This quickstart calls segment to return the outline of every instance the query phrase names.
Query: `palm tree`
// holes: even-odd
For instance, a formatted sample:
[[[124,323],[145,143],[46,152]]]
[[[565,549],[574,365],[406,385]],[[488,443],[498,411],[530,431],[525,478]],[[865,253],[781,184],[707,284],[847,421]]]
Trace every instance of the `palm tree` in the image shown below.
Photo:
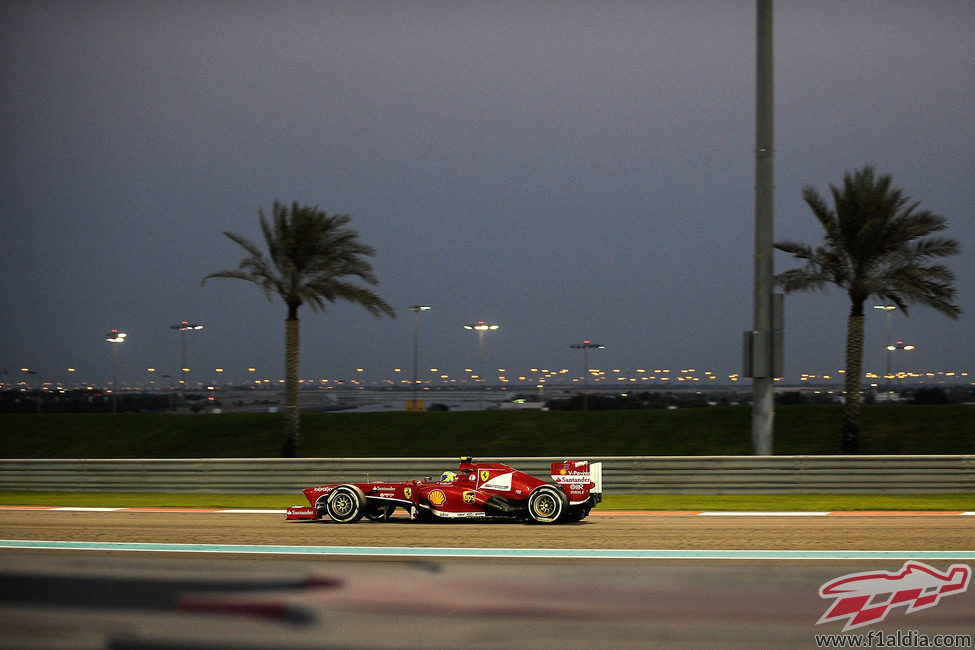
[[[392,307],[370,289],[349,280],[357,278],[371,285],[379,283],[371,266],[363,257],[375,255],[374,249],[361,242],[357,231],[348,227],[351,217],[347,215],[328,215],[316,207],[302,206],[295,201],[290,208],[274,201],[271,222],[259,208],[259,219],[267,250],[267,256],[253,243],[241,235],[231,232],[223,233],[247,252],[236,269],[218,271],[203,277],[201,285],[211,278],[235,278],[259,284],[269,301],[278,294],[288,308],[285,326],[285,439],[282,455],[290,458],[296,456],[299,437],[298,373],[299,359],[299,308],[307,303],[313,311],[324,311],[327,304],[340,299],[359,304],[375,316],[396,316]]]
[[[885,303],[892,303],[908,315],[907,302],[927,305],[955,320],[962,310],[953,303],[955,274],[946,266],[932,261],[960,252],[960,243],[955,239],[931,235],[946,228],[946,218],[919,208],[902,190],[893,186],[889,175],[876,175],[872,167],[867,166],[860,170],[845,173],[842,187],[830,186],[835,208],[830,208],[822,197],[810,186],[803,187],[803,198],[824,230],[824,241],[816,247],[792,241],[777,242],[776,247],[806,264],[775,276],[786,292],[802,290],[824,290],[827,284],[834,284],[846,292],[850,300],[846,345],[845,402],[841,439],[842,453],[854,454],[858,449],[863,341],[864,303],[872,296]]]

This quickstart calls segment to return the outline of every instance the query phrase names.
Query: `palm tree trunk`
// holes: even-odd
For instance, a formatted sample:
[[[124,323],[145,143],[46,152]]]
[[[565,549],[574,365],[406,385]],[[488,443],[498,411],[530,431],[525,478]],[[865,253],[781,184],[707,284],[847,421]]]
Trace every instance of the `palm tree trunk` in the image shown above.
[[[848,318],[848,326],[846,348],[845,400],[841,436],[841,449],[843,454],[856,454],[858,450],[858,442],[860,426],[861,386],[864,322],[864,317],[862,311],[862,302],[858,305],[854,305]]]
[[[296,314],[296,310],[289,309],[289,315],[285,323],[286,327],[285,356],[285,400],[283,457],[296,457],[300,433],[298,368],[299,364],[299,320]]]

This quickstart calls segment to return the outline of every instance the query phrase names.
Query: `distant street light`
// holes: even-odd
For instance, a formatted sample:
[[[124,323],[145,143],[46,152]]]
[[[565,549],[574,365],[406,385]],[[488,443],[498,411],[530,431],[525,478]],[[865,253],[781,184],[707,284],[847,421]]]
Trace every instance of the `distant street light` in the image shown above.
[[[184,320],[177,324],[169,327],[180,332],[181,346],[180,380],[179,385],[180,390],[183,390],[185,386],[185,374],[187,370],[186,361],[186,333],[190,331],[203,330],[203,324],[192,324]]]
[[[889,355],[893,352],[897,350],[908,351],[913,351],[917,347],[911,344],[906,344],[902,341],[898,340],[896,343],[886,346]],[[888,383],[890,380],[888,378]]]
[[[463,325],[465,329],[476,332],[478,335],[479,342],[478,346],[479,350],[479,376],[483,382],[484,374],[484,334],[489,331],[494,331],[499,329],[499,325],[495,324],[488,324],[483,321],[479,321],[475,324]],[[483,409],[483,391],[479,400],[481,409]],[[487,390],[485,385],[484,390]]]
[[[582,362],[585,370],[582,374],[582,411],[589,411],[589,350],[605,350],[607,346],[587,340],[580,343],[574,343],[568,347],[577,350],[582,350]]]
[[[430,310],[430,306],[415,304],[409,308],[413,313],[413,354],[412,377],[412,399],[411,410],[418,411],[418,396],[417,392],[418,386],[418,358],[419,336],[418,332],[419,324],[419,312]]]
[[[112,412],[116,414],[117,410],[118,373],[118,346],[126,339],[127,334],[115,328],[106,334],[106,341],[112,344],[113,368],[112,393]]]
[[[43,382],[39,380],[38,388],[36,392],[37,397],[35,406],[37,414],[41,412],[41,402],[42,398]],[[21,371],[29,375],[38,375],[37,371],[32,370],[28,368],[21,368]]]

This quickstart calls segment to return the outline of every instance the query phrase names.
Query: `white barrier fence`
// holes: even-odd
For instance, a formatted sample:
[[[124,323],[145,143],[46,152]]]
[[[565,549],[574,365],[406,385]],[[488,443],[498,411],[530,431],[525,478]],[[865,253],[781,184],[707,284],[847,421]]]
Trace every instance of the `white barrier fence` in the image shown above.
[[[759,494],[771,493],[975,493],[975,455],[885,456],[778,456],[590,457],[585,460],[603,462],[604,492],[619,494],[663,493]],[[392,480],[438,476],[444,470],[457,468],[457,458],[322,458],[310,459],[0,459],[0,489],[13,490],[254,493],[290,493],[321,483]],[[540,477],[548,476],[550,462],[565,458],[513,457],[487,460],[499,461]]]

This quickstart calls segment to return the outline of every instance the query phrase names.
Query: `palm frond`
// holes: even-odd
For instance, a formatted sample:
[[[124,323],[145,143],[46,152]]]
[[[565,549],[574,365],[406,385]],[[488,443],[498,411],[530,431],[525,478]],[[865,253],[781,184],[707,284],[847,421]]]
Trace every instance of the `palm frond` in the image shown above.
[[[854,305],[874,296],[896,305],[906,313],[908,303],[925,304],[954,318],[961,312],[954,303],[954,273],[946,266],[926,263],[959,253],[961,245],[953,238],[931,235],[947,228],[945,218],[922,209],[900,189],[894,186],[891,176],[877,174],[871,166],[845,173],[840,186],[830,185],[833,207],[811,186],[803,187],[802,196],[823,229],[823,244],[815,247],[800,242],[786,241],[777,243],[776,247],[806,264],[776,276],[786,290],[822,289],[829,283],[844,289]]]
[[[324,311],[328,303],[342,299],[359,304],[375,315],[395,315],[394,310],[373,292],[350,281],[358,280],[372,286],[379,282],[367,258],[375,255],[375,249],[360,241],[358,232],[349,226],[352,218],[348,215],[328,215],[317,207],[300,205],[295,201],[289,206],[274,200],[270,215],[259,209],[259,224],[266,248],[266,253],[245,237],[235,233],[224,233],[248,253],[240,260],[237,270],[227,270],[208,275],[203,281],[213,277],[223,277],[247,280],[260,286],[268,298],[277,295],[289,306],[289,313],[306,303],[315,311]]]
[[[814,253],[813,248],[807,244],[789,240],[785,240],[775,243],[774,247],[779,250],[790,254],[798,259],[807,260],[813,259]]]

